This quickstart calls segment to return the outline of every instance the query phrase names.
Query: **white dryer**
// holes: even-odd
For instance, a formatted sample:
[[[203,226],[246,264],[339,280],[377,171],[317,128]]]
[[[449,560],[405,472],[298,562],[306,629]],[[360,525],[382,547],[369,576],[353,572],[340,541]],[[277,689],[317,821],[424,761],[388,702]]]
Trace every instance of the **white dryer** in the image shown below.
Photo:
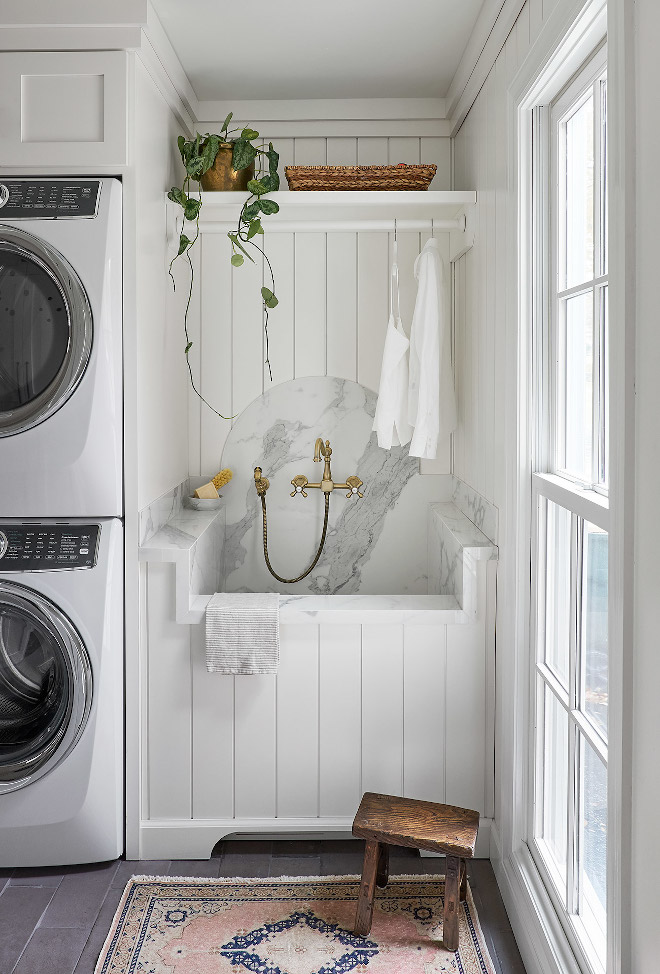
[[[122,512],[122,308],[121,183],[116,179],[17,178],[0,180],[0,517],[120,516]]]
[[[123,851],[123,547],[121,522],[117,519],[27,521],[0,519],[0,867],[48,866],[116,859]]]

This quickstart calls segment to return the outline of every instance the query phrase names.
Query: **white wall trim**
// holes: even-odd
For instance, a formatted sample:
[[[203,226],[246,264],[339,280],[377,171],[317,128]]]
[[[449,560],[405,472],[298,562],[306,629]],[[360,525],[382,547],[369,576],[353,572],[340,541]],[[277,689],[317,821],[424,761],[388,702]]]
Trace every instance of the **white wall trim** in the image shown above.
[[[193,122],[190,130],[194,130],[196,121],[199,117],[199,102],[195,92],[167,35],[150,1],[148,0],[146,22],[143,33],[147,40],[151,49],[152,57],[158,60],[161,70],[167,77],[171,86],[175,91]]]
[[[459,130],[495,63],[524,5],[525,0],[485,0],[446,97],[446,114],[452,121],[452,137]]]
[[[302,121],[357,120],[444,119],[446,115],[444,98],[349,98],[343,99],[248,100],[199,100],[198,117],[200,121],[223,119],[232,110],[236,118],[249,120],[254,118],[264,121]]]
[[[1,24],[0,29],[0,50],[5,51],[59,51],[128,50],[139,47],[140,43],[141,28],[140,24],[116,25],[81,25],[73,24],[33,26]]]
[[[286,838],[303,835],[314,836],[321,834],[342,838],[351,831],[353,819],[348,817],[337,817],[305,818],[290,818],[182,819],[156,819],[141,821],[139,847],[132,846],[127,852],[127,858],[158,859],[208,859],[214,845],[222,839],[235,833]],[[493,825],[491,819],[481,819],[477,847],[477,858],[489,858]]]
[[[529,333],[529,303],[525,266],[512,268],[510,319],[516,322],[511,348],[517,347],[518,393],[517,415],[509,418],[518,429],[516,441],[510,440],[507,452],[515,488],[509,501],[507,522],[515,526],[511,541],[512,559],[502,552],[504,599],[511,598],[515,604],[499,629],[514,648],[509,696],[499,702],[498,767],[503,789],[496,838],[498,864],[496,874],[528,969],[543,972],[578,970],[568,936],[553,909],[525,842],[527,834],[528,699],[529,691],[529,610],[525,594],[529,579],[529,512],[527,372]],[[512,215],[511,237],[517,253],[527,253],[531,244],[527,224],[530,155],[517,143],[522,121],[534,105],[541,104],[569,80],[606,30],[606,0],[596,0],[588,5],[578,0],[559,0],[508,89],[510,194],[518,203]],[[608,862],[608,972],[625,972],[629,921],[625,915],[629,877],[620,875],[629,847],[629,812],[622,812],[629,789],[629,771],[624,756],[630,752],[629,735],[617,744],[615,734],[621,735],[629,680],[622,690],[611,683],[611,706],[615,712],[612,727],[612,776],[609,795],[610,831],[618,852]],[[630,457],[635,437],[631,434],[630,375],[634,351],[626,349],[626,373],[612,402],[613,416],[616,401],[626,413],[627,429],[614,433],[612,463],[617,467],[612,479],[620,491],[634,469]],[[634,258],[627,249],[629,236],[623,215],[619,213],[619,234],[609,233],[621,243],[609,256],[613,275],[618,262],[620,307],[626,308],[625,297],[627,268]],[[631,537],[623,533],[623,493],[617,498],[619,526],[614,517],[610,529],[615,535],[613,557],[619,564],[612,582],[623,589],[624,547]],[[622,658],[623,606],[613,613],[614,675],[624,675]],[[622,328],[617,338],[617,353],[611,352],[611,362],[620,361],[626,346]],[[626,109],[620,105],[619,125],[623,129]],[[564,45],[568,39],[571,49],[568,57]],[[631,135],[626,135],[628,145],[635,144]],[[624,513],[629,528],[631,512]],[[626,310],[619,321],[626,322]]]
[[[532,974],[580,974],[580,969],[572,952],[527,848],[523,846],[519,851],[503,860],[499,834],[496,827],[491,828],[491,859],[498,884],[526,970]]]

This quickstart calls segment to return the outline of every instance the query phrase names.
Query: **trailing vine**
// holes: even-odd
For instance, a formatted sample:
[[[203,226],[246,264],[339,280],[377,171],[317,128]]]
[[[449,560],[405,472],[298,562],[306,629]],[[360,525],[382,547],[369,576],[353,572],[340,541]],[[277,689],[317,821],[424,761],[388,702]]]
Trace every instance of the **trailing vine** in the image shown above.
[[[235,267],[241,266],[246,258],[255,263],[251,251],[259,252],[265,262],[270,276],[270,288],[264,284],[261,288],[265,345],[265,361],[272,382],[272,371],[269,356],[269,312],[277,306],[274,273],[270,260],[255,238],[263,235],[262,216],[278,213],[279,207],[275,201],[267,198],[267,194],[279,190],[280,180],[277,171],[279,156],[270,142],[267,150],[253,144],[260,134],[249,127],[242,128],[237,138],[233,136],[240,129],[228,129],[234,113],[228,113],[219,134],[198,134],[190,141],[179,135],[177,145],[185,170],[182,186],[172,187],[168,194],[169,199],[181,206],[183,213],[183,221],[177,252],[169,264],[169,274],[176,291],[176,283],[172,269],[175,262],[183,256],[187,259],[190,271],[190,281],[184,314],[185,354],[192,389],[199,399],[221,419],[230,419],[212,406],[197,388],[189,356],[193,343],[189,338],[188,318],[194,285],[194,268],[190,253],[200,234],[199,221],[202,199],[199,183],[202,176],[212,168],[221,145],[232,143],[232,168],[238,172],[255,162],[255,175],[247,184],[249,194],[241,209],[235,230],[227,233],[232,245],[231,264]],[[186,232],[186,223],[193,223],[195,227],[192,237]],[[194,179],[198,184],[197,196],[192,195],[191,183]]]

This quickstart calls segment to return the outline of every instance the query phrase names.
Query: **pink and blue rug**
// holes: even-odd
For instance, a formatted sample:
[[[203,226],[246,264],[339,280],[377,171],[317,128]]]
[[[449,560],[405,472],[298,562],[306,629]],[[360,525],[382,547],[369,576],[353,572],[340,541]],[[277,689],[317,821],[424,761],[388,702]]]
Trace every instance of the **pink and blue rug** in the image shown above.
[[[392,877],[385,889],[377,890],[372,928],[368,937],[357,937],[352,932],[359,881],[359,877],[318,877],[274,879],[223,879],[217,880],[134,877],[127,884],[96,968],[96,974],[353,974],[495,974],[469,889],[466,901],[460,904],[459,950],[450,953],[442,945],[443,876]]]

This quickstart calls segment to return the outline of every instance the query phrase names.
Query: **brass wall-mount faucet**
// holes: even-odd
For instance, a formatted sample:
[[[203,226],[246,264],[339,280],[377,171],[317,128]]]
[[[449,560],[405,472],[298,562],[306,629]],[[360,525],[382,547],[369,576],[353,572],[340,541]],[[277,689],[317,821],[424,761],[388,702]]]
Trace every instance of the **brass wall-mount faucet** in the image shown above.
[[[323,528],[320,543],[313,561],[306,571],[295,578],[284,578],[275,572],[270,562],[268,547],[266,495],[270,485],[268,479],[262,476],[262,468],[258,466],[254,468],[255,489],[261,501],[263,524],[263,546],[265,562],[270,573],[280,582],[291,584],[302,580],[310,573],[319,561],[326,539],[328,524],[330,496],[334,489],[347,489],[346,497],[363,498],[359,488],[364,484],[357,475],[347,476],[346,483],[336,484],[332,479],[330,458],[332,454],[329,440],[324,441],[320,437],[316,440],[313,460],[319,463],[323,458],[325,465],[321,483],[310,483],[304,475],[297,475],[290,481],[294,488],[291,497],[301,494],[304,498],[308,496],[306,488],[320,489],[324,494],[324,515]]]
[[[333,483],[330,460],[332,453],[329,439],[325,441],[320,437],[316,440],[313,459],[315,463],[324,460],[324,471],[322,481],[318,483],[310,483],[304,475],[296,475],[291,482],[294,487],[291,498],[299,494],[307,498],[307,489],[319,489],[328,495],[335,489],[346,489],[348,499],[352,496],[362,499],[363,495],[358,489],[363,483],[357,475],[348,476],[345,483]]]

